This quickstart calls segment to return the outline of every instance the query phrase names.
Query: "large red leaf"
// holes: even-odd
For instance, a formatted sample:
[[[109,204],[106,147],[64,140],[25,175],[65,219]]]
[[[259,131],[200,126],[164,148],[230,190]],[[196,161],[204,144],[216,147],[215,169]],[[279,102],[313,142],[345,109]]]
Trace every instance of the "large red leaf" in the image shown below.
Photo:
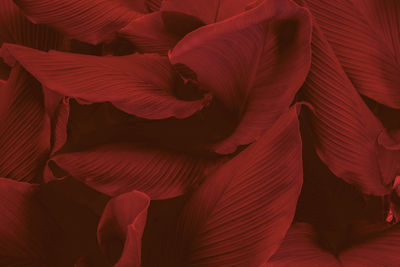
[[[108,0],[13,0],[22,10],[27,17],[34,23],[47,24],[73,38],[93,44],[96,44],[111,38],[116,31],[125,26],[133,19],[141,15],[125,7],[116,1]]]
[[[175,46],[170,57],[172,64],[184,64],[196,73],[200,85],[203,89],[212,91],[237,118],[240,122],[232,135],[228,138],[213,148],[219,153],[232,153],[238,145],[246,145],[258,139],[262,131],[269,128],[290,104],[305,78],[309,68],[311,54],[310,50],[311,24],[308,12],[290,1],[267,0],[258,6],[232,19],[203,27],[189,34]]]
[[[36,25],[29,21],[15,4],[12,0],[2,0],[0,3],[0,47],[4,42],[18,44],[46,51],[50,49],[62,48],[64,43],[63,37],[49,27],[44,25]]]
[[[38,193],[38,186],[22,182],[18,182],[7,179],[0,178],[0,266],[64,266],[55,264],[59,255],[57,255],[56,250],[62,240],[59,230],[56,225],[54,220],[48,215],[46,210],[40,201]]]
[[[399,89],[400,83],[400,2],[396,0],[341,0],[337,1],[321,0],[305,0],[321,28],[347,74],[354,85],[359,92],[381,103],[394,108],[400,108],[400,93]]]
[[[134,190],[138,190],[148,194],[151,199],[162,199],[174,197],[183,194],[203,180],[205,171],[213,165],[213,160],[193,155],[126,143],[124,144],[112,144],[100,146],[86,151],[71,153],[59,154],[51,158],[51,164],[55,164],[70,175],[75,178],[83,182],[96,190],[111,196],[114,196]],[[49,175],[45,180],[50,180],[56,177]]]
[[[101,57],[51,51],[47,53],[29,48],[13,45],[4,45],[3,52],[12,55],[37,79],[46,87],[63,95],[91,102],[110,102],[123,111],[141,117],[151,119],[160,119],[170,117],[184,118],[192,115],[208,103],[208,98],[195,101],[185,101],[179,100],[172,95],[175,77],[167,58],[151,54],[145,55],[135,54],[117,57]]]
[[[367,107],[346,75],[331,48],[317,25],[314,30],[312,42],[313,57],[309,75],[302,90],[307,101],[311,103],[315,111],[311,121],[313,131],[315,135],[315,145],[319,156],[335,175],[356,186],[363,192],[367,194],[382,195],[389,193],[392,183],[399,168],[400,155],[395,141],[390,138],[380,122]]]
[[[176,256],[172,254],[179,262],[172,266],[258,266],[272,255],[278,247],[290,225],[293,218],[302,183],[302,163],[301,140],[297,115],[297,107],[293,107],[290,111],[286,111],[272,127],[256,142],[220,168],[203,183],[189,201],[183,212],[177,233],[179,237],[177,243],[181,245]]]
[[[156,12],[151,14],[145,15],[133,21],[119,31],[120,35],[125,38],[131,41],[140,52],[145,53],[157,53],[166,55],[169,50],[179,41],[179,38],[175,35],[168,32],[165,27],[161,16],[161,12]]]
[[[121,195],[109,201],[100,220],[97,234],[100,247],[107,256],[111,263],[117,263],[113,266],[120,267],[127,266],[136,267],[140,267],[141,257],[141,240],[146,222],[147,212],[150,202],[149,196],[138,191],[132,191],[132,192]]]
[[[45,161],[50,149],[50,123],[44,107],[42,90],[39,83],[20,66],[14,67],[6,84],[0,88],[0,176],[25,181],[31,181],[37,177],[44,166]]]

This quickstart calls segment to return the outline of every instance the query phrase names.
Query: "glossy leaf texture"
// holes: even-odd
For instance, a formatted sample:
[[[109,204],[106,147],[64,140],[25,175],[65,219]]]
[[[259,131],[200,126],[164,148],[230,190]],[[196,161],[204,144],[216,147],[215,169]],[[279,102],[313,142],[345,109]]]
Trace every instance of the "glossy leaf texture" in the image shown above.
[[[98,191],[111,196],[116,196],[133,190],[137,190],[146,193],[152,199],[162,199],[175,197],[184,194],[196,186],[203,181],[205,173],[217,163],[214,159],[165,149],[127,143],[122,143],[118,144],[108,144],[96,147],[85,151],[59,154],[50,159],[50,164],[54,164],[68,174],[84,183],[90,187]],[[44,179],[49,180],[58,178],[51,174]]]
[[[0,266],[54,266],[57,262],[58,255],[55,250],[62,240],[59,230],[56,225],[54,220],[49,216],[39,197],[39,186],[22,182],[18,182],[8,179],[0,178],[0,255]]]
[[[109,201],[106,206],[100,220],[97,233],[99,245],[102,250],[107,256],[110,262],[114,264],[113,266],[120,267],[126,266],[135,267],[140,267],[141,259],[141,240],[146,222],[147,214],[147,210],[150,204],[150,200],[147,195],[138,191],[132,191],[132,192],[121,195]]]
[[[35,25],[26,18],[21,10],[16,6],[12,0],[2,0],[0,3],[0,47],[4,42],[18,44],[42,50],[65,48],[65,39],[58,33],[46,25]]]
[[[400,33],[400,3],[396,0],[342,0],[333,2],[326,0],[305,0],[307,4],[330,44],[349,78],[360,93],[378,102],[393,108],[400,108]]]
[[[306,81],[301,91],[306,99],[314,107],[314,114],[310,117],[317,153],[321,159],[335,175],[354,185],[365,194],[384,195],[390,192],[392,183],[399,168],[400,155],[395,141],[389,136],[379,120],[371,112],[347,77],[329,44],[317,25],[314,29],[312,43],[313,56],[310,71]]]
[[[25,15],[35,24],[46,24],[56,29],[65,34],[69,37],[93,44],[97,44],[109,40],[113,38],[116,31],[125,26],[132,20],[140,16],[141,14],[125,7],[116,1],[108,0],[13,0],[21,9]]]
[[[50,151],[50,123],[49,118],[45,112],[42,89],[39,83],[18,64],[12,71],[8,80],[0,89],[0,176],[23,181],[32,181],[38,177]]]
[[[259,138],[263,130],[268,129],[291,103],[296,93],[304,81],[308,71],[311,57],[310,43],[311,35],[311,24],[309,13],[304,9],[289,1],[266,0],[256,7],[242,14],[231,19],[203,27],[189,34],[175,46],[170,56],[171,64],[184,64],[196,73],[199,85],[202,89],[211,91],[234,116],[237,120],[238,124],[231,136],[212,147],[216,152],[224,154],[235,152],[237,146],[249,144]]]
[[[52,51],[47,53],[32,49],[15,45],[5,45],[2,53],[9,53],[44,86],[60,94],[88,102],[110,102],[118,108],[130,114],[149,119],[161,119],[171,117],[183,118],[190,116],[208,104],[209,96],[199,100],[191,101],[180,100],[173,96],[173,86],[176,78],[167,58],[152,54],[143,55],[137,54],[115,57],[110,56],[102,57]]]
[[[337,257],[320,248],[318,241],[318,235],[312,226],[306,223],[296,223],[293,224],[278,251],[273,255],[269,261],[261,266],[270,267],[279,267],[283,266],[287,267],[296,266],[302,267],[309,266],[327,266],[331,267],[342,266],[348,267],[375,266],[395,266],[400,264],[400,258],[398,254],[400,233],[398,225],[392,228],[383,232],[378,236],[365,241],[345,250],[341,251]]]
[[[133,43],[138,51],[142,53],[157,53],[167,55],[168,51],[173,48],[178,41],[179,41],[179,37],[176,35],[167,31],[162,19],[161,12],[155,12],[143,16],[130,22],[126,27],[122,28],[119,32],[120,36],[124,37]]]
[[[302,177],[301,140],[296,106],[286,111],[272,127],[256,142],[220,168],[205,181],[189,200],[182,214],[178,228],[177,254],[171,254],[171,257],[180,261],[168,266],[257,266],[268,259],[277,249],[292,221],[302,184]]]

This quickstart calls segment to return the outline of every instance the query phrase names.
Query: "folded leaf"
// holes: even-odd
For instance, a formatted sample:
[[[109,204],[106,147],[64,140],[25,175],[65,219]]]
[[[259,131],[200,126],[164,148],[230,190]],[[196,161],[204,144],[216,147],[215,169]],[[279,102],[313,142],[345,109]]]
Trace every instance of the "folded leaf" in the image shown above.
[[[110,102],[120,109],[130,114],[149,119],[160,119],[170,117],[184,118],[190,116],[207,104],[208,100],[204,99],[193,101],[185,101],[179,100],[172,95],[172,88],[175,77],[167,58],[156,55],[145,55],[135,54],[117,57],[101,57],[51,51],[47,53],[29,48],[13,45],[4,45],[3,50],[15,57],[18,62],[46,87],[60,94],[90,102]]]
[[[169,33],[166,29],[162,20],[160,12],[156,12],[151,14],[145,15],[133,21],[119,31],[120,35],[125,38],[131,41],[135,46],[139,52],[146,53],[157,53],[161,54],[166,55],[171,48],[180,40],[176,35]]]
[[[31,181],[39,176],[41,172],[50,149],[50,123],[44,107],[42,90],[39,83],[20,66],[14,67],[6,84],[0,88],[0,176],[23,181]]]
[[[177,255],[170,256],[179,261],[174,266],[258,266],[272,255],[278,247],[290,225],[294,215],[297,199],[300,193],[302,182],[301,140],[296,106],[289,111],[286,111],[272,127],[256,142],[220,168],[204,182],[191,198],[185,208],[178,228]]]
[[[319,243],[318,236],[311,225],[306,223],[294,223],[290,228],[286,235],[286,237],[277,251],[268,261],[260,266],[265,267],[304,267],[315,266],[338,267],[342,266],[341,264],[333,255],[319,247]]]
[[[309,75],[302,90],[307,101],[311,103],[315,111],[311,119],[312,129],[315,135],[314,139],[317,152],[322,161],[326,164],[335,175],[356,186],[365,194],[384,195],[390,192],[392,182],[399,168],[400,153],[398,149],[390,143],[390,139],[381,123],[372,113],[363,101],[342,69],[338,60],[317,25],[314,30],[312,42],[313,56]]]
[[[221,21],[244,12],[249,4],[253,2],[253,0],[241,0],[237,1],[217,0],[204,0],[196,1],[174,0],[166,0],[162,2],[161,11],[165,14],[167,14],[172,20],[175,15],[176,17],[175,19],[179,18],[179,13],[181,13],[195,17],[201,21],[205,24],[211,24],[216,22]]]
[[[235,114],[239,123],[233,134],[228,138],[213,148],[216,152],[224,154],[234,152],[238,145],[246,145],[258,139],[262,131],[269,128],[291,103],[297,91],[303,83],[309,68],[311,54],[310,50],[311,26],[309,15],[306,10],[289,1],[266,0],[260,5],[232,19],[203,27],[189,34],[175,46],[170,56],[171,64],[184,64],[196,73],[200,85],[203,89],[211,91],[231,112]]]
[[[99,246],[108,257],[109,261],[113,263],[118,262],[113,266],[120,267],[127,266],[140,267],[141,257],[141,240],[146,222],[147,212],[150,202],[150,200],[147,195],[137,191],[132,191],[132,192],[121,195],[109,201],[100,220],[97,233],[98,237]]]
[[[8,179],[0,178],[0,262],[0,266],[61,266],[56,264],[57,256],[56,249],[60,244],[61,239],[60,231],[40,201],[38,193],[38,186],[22,182],[18,182]]]
[[[51,158],[51,164],[55,164],[60,168],[73,177],[83,182],[98,191],[111,196],[116,196],[134,190],[138,190],[147,194],[152,199],[162,199],[176,197],[186,192],[194,186],[202,182],[206,170],[213,165],[213,161],[207,158],[193,155],[154,148],[125,143],[127,144],[112,144],[100,146],[86,151],[71,153],[59,154]],[[48,176],[46,180],[54,179],[54,177]]]
[[[400,22],[400,2],[396,0],[341,0],[332,2],[328,0],[305,0],[321,28],[347,74],[357,90],[361,93],[373,99],[378,102],[393,108],[400,108],[400,93],[398,89],[400,85]]]
[[[12,0],[2,0],[0,3],[0,47],[4,42],[18,44],[46,51],[50,49],[63,48],[64,42],[64,38],[58,33],[45,25],[36,25],[29,21],[15,4]]]
[[[131,20],[140,16],[140,13],[135,12],[123,6],[116,1],[108,0],[13,0],[22,10],[25,15],[34,23],[47,24],[56,29],[64,33],[69,37],[93,44],[97,44],[112,38],[114,33],[128,24]]]

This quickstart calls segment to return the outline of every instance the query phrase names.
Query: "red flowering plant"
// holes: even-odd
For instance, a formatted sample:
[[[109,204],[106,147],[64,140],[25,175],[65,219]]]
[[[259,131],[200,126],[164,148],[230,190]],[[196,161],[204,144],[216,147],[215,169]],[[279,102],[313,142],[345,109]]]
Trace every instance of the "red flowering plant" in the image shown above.
[[[1,0],[0,5],[0,56],[0,191],[0,266],[348,266],[400,266],[399,242],[400,190],[399,99],[400,3],[395,0],[297,0],[226,1],[222,0],[183,1],[178,0]]]

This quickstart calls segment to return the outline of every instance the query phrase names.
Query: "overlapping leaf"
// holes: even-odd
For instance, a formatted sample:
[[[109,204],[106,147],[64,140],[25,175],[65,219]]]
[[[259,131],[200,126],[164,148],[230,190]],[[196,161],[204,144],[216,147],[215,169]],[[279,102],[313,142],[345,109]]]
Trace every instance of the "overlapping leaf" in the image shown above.
[[[13,69],[8,80],[0,89],[0,176],[25,181],[31,181],[39,176],[50,150],[50,123],[44,107],[42,90],[39,83],[20,66],[13,67]]]
[[[353,84],[359,92],[381,103],[394,108],[400,108],[400,33],[400,2],[396,0],[342,0],[336,1],[322,0],[305,0],[332,47],[340,62]]]
[[[69,37],[73,38],[93,44],[97,44],[109,39],[113,38],[113,34],[121,28],[127,25],[131,20],[140,16],[140,14],[125,7],[116,1],[108,0],[13,0],[22,10],[27,17],[34,23],[47,24],[65,34]]]
[[[44,25],[36,25],[29,21],[15,4],[12,0],[2,0],[0,3],[0,47],[4,42],[18,44],[46,51],[50,49],[62,48],[64,44],[64,38],[58,33],[53,30],[49,27]]]
[[[175,77],[167,58],[156,55],[145,55],[135,54],[117,57],[101,57],[51,51],[47,53],[29,48],[13,45],[5,45],[2,50],[16,58],[18,62],[46,87],[63,95],[91,102],[110,102],[120,109],[130,114],[149,119],[160,119],[170,117],[184,118],[193,114],[209,102],[207,98],[195,101],[182,101],[173,96],[172,91]]]
[[[302,90],[306,98],[312,105],[315,111],[312,117],[313,131],[315,135],[315,143],[318,155],[334,174],[349,183],[355,185],[363,192],[367,194],[382,195],[389,193],[391,185],[399,168],[400,155],[395,141],[390,138],[380,122],[367,107],[346,75],[330,46],[317,26],[314,30],[312,42],[313,57],[309,75]]]
[[[275,254],[261,267],[298,267],[315,266],[338,267],[342,266],[338,260],[333,255],[319,247],[319,243],[318,236],[311,225],[306,223],[294,223],[288,231],[284,240]]]
[[[320,248],[318,241],[318,235],[310,224],[303,223],[295,223],[289,230],[285,239],[277,252],[273,255],[269,261],[261,266],[270,267],[278,267],[283,266],[287,267],[296,266],[302,267],[311,266],[333,266],[331,267],[342,266],[350,267],[357,266],[395,266],[400,264],[400,258],[398,253],[400,233],[398,225],[384,232],[378,236],[340,252],[337,258],[328,252]]]
[[[239,14],[245,11],[247,6],[253,2],[252,0],[240,0],[236,1],[218,0],[185,1],[183,0],[166,0],[162,2],[161,10],[164,15],[168,15],[170,17],[167,19],[175,19],[172,17],[177,16],[175,17],[179,18],[180,13],[183,14],[195,17],[205,24],[211,24],[231,17]]]
[[[289,1],[266,0],[256,7],[232,19],[203,27],[189,34],[177,44],[170,56],[172,64],[184,64],[196,73],[200,85],[203,89],[212,91],[236,117],[239,123],[233,134],[214,148],[219,153],[232,153],[238,145],[245,145],[257,140],[264,129],[268,129],[290,104],[299,88],[304,81],[309,67],[311,55],[310,47],[311,29],[310,17],[306,10]]]
[[[61,240],[61,235],[53,219],[48,215],[46,210],[40,201],[38,193],[38,186],[22,182],[18,182],[7,179],[0,178],[0,266],[55,266],[58,256],[55,250]]]
[[[150,203],[150,199],[147,195],[137,191],[132,191],[132,192],[121,195],[109,201],[100,220],[97,233],[100,247],[107,256],[111,263],[117,263],[113,266],[120,267],[127,266],[140,267],[141,259],[141,240],[144,229],[146,223],[147,211]]]
[[[261,138],[232,160],[218,170],[201,185],[199,189],[189,201],[183,213],[177,233],[180,237],[177,242],[182,246],[177,249],[178,254],[170,256],[178,261],[173,266],[258,266],[272,255],[278,247],[291,223],[302,184],[301,140],[297,115],[297,106],[283,114],[270,130],[263,134]]]
[[[162,20],[161,12],[156,12],[151,14],[145,15],[133,21],[119,31],[121,36],[126,38],[131,41],[140,52],[145,53],[154,53],[165,54],[180,40],[177,36],[173,34],[168,32]]]
[[[134,190],[138,190],[147,193],[151,199],[164,199],[178,196],[188,191],[194,186],[203,181],[205,171],[209,168],[213,166],[214,161],[210,159],[183,153],[125,143],[126,144],[110,144],[97,147],[87,151],[59,154],[51,158],[51,162],[56,164],[60,168],[76,179],[80,180],[89,186],[107,195],[114,196]],[[51,175],[44,178],[48,180],[55,179]]]

